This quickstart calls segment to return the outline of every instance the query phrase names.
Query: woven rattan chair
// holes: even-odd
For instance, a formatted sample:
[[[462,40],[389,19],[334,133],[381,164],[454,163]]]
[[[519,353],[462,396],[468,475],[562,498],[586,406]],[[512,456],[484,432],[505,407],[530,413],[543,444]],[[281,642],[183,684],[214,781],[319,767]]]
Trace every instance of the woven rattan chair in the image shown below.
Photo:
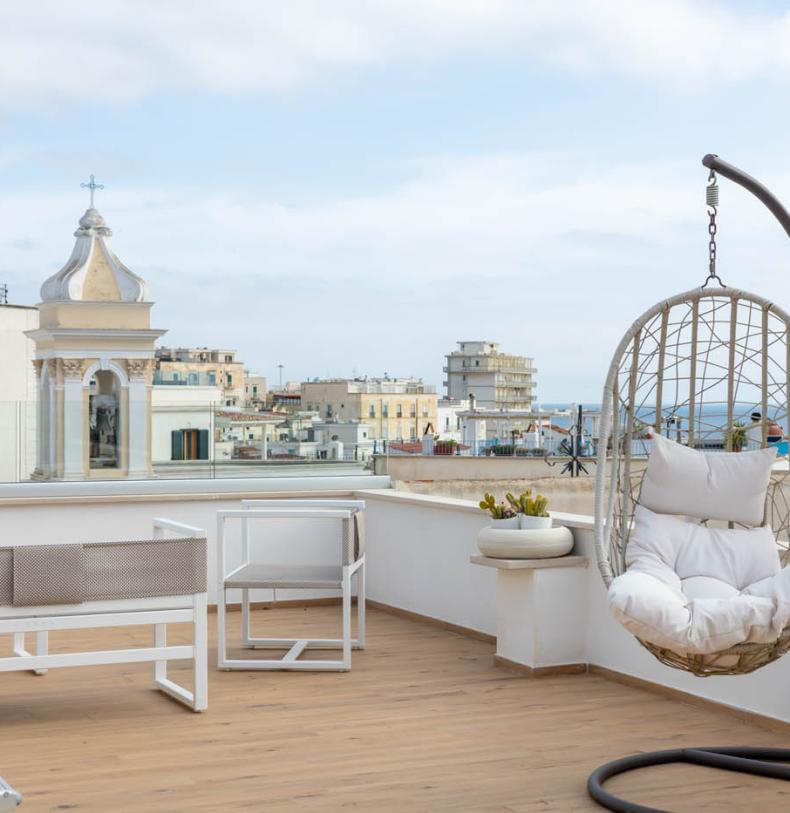
[[[604,387],[595,499],[596,505],[595,539],[599,569],[607,586],[625,570],[625,557],[645,466],[650,432],[662,433],[692,447],[733,451],[739,423],[748,423],[753,410],[763,414],[761,445],[766,445],[767,417],[786,423],[788,412],[788,359],[790,352],[790,316],[774,304],[758,296],[730,288],[697,288],[653,306],[631,326],[615,352]],[[790,647],[790,627],[771,644],[743,644],[712,655],[683,655],[640,641],[663,663],[701,676],[748,673],[782,656]],[[789,562],[788,541],[790,529],[790,483],[786,460],[775,465],[768,492],[765,518],[776,535],[783,565]]]

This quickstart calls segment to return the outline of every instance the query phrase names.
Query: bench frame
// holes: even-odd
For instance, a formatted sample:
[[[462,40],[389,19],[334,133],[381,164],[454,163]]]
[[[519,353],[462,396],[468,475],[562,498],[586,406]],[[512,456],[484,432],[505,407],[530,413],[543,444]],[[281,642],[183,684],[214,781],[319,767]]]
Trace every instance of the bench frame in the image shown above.
[[[197,712],[207,709],[207,592],[186,595],[84,602],[80,604],[46,605],[27,607],[5,606],[0,613],[0,635],[13,634],[13,656],[0,658],[0,672],[31,671],[38,675],[45,675],[49,668],[121,663],[154,662],[154,683],[161,691]],[[154,627],[154,641],[151,647],[97,651],[48,654],[48,632],[59,630],[113,627],[149,624]],[[163,539],[169,531],[181,537],[206,537],[205,530],[169,520],[158,518],[153,520],[153,539]],[[167,677],[167,661],[179,659],[192,659],[194,686],[193,693]],[[193,628],[193,643],[186,645],[167,645],[166,624],[190,622]],[[28,632],[35,633],[35,654],[26,650],[25,637]]]

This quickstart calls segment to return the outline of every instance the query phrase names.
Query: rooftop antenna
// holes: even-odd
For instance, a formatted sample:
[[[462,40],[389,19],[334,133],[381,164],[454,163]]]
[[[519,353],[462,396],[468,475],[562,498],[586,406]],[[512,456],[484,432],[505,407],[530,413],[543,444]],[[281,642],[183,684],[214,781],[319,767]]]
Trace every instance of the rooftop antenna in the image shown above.
[[[277,366],[279,373],[279,389],[282,390],[282,373],[284,365],[280,362]]]
[[[90,174],[90,181],[87,183],[81,183],[79,187],[89,189],[90,193],[90,208],[93,209],[94,207],[94,194],[96,189],[103,190],[105,185],[101,184],[97,184],[95,181],[95,176],[92,174]]]

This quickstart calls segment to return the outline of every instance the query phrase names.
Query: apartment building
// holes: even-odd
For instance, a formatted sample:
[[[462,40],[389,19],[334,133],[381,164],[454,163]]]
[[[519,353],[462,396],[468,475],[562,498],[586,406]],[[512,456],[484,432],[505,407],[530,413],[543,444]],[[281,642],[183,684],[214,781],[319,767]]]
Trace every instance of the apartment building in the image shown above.
[[[435,429],[437,420],[437,395],[433,386],[424,384],[420,378],[381,378],[316,380],[301,383],[302,409],[317,412],[324,421],[363,422],[370,427],[370,439],[393,440],[418,439],[423,435],[429,424]]]
[[[244,371],[244,407],[263,408],[267,398],[267,381],[266,377],[258,374],[252,373],[248,370]]]
[[[457,349],[446,356],[447,363],[443,370],[446,375],[444,385],[449,399],[467,399],[473,394],[477,407],[490,409],[531,410],[534,399],[536,369],[532,358],[506,353],[499,349],[499,343],[488,341],[459,341]]]
[[[236,351],[223,349],[195,348],[175,348],[161,347],[156,349],[155,360],[156,366],[155,383],[186,383],[204,381],[209,385],[217,386],[222,390],[224,406],[242,406],[245,402],[245,375],[244,364],[236,359]]]

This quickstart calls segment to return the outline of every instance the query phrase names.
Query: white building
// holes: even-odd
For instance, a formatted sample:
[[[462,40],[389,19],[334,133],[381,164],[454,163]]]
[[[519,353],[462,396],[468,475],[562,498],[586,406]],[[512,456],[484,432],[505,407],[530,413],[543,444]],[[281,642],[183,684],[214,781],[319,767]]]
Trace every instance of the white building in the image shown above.
[[[489,341],[460,341],[456,350],[446,356],[447,363],[443,370],[446,375],[444,383],[449,399],[467,399],[474,394],[478,406],[484,408],[514,410],[531,410],[534,397],[534,377],[537,371],[533,365],[533,359],[501,352],[498,343]]]
[[[203,460],[214,461],[215,445],[212,441],[214,430],[214,416],[216,407],[223,404],[223,393],[221,387],[206,385],[178,385],[157,383],[155,378],[152,394],[152,459],[154,465],[175,461]]]
[[[437,401],[437,423],[435,431],[440,440],[454,440],[460,443],[462,439],[462,419],[461,414],[469,410],[470,406],[469,399],[454,399],[445,397]]]
[[[39,317],[38,308],[7,304],[1,304],[0,309],[0,396],[0,482],[12,482],[29,479],[35,467],[36,439],[37,388],[34,364],[35,344],[24,332],[38,328]]]
[[[373,442],[369,425],[363,422],[315,422],[314,429],[316,439],[328,448],[337,448],[331,445],[340,443],[342,452],[340,459],[366,461],[372,457],[373,449]]]

